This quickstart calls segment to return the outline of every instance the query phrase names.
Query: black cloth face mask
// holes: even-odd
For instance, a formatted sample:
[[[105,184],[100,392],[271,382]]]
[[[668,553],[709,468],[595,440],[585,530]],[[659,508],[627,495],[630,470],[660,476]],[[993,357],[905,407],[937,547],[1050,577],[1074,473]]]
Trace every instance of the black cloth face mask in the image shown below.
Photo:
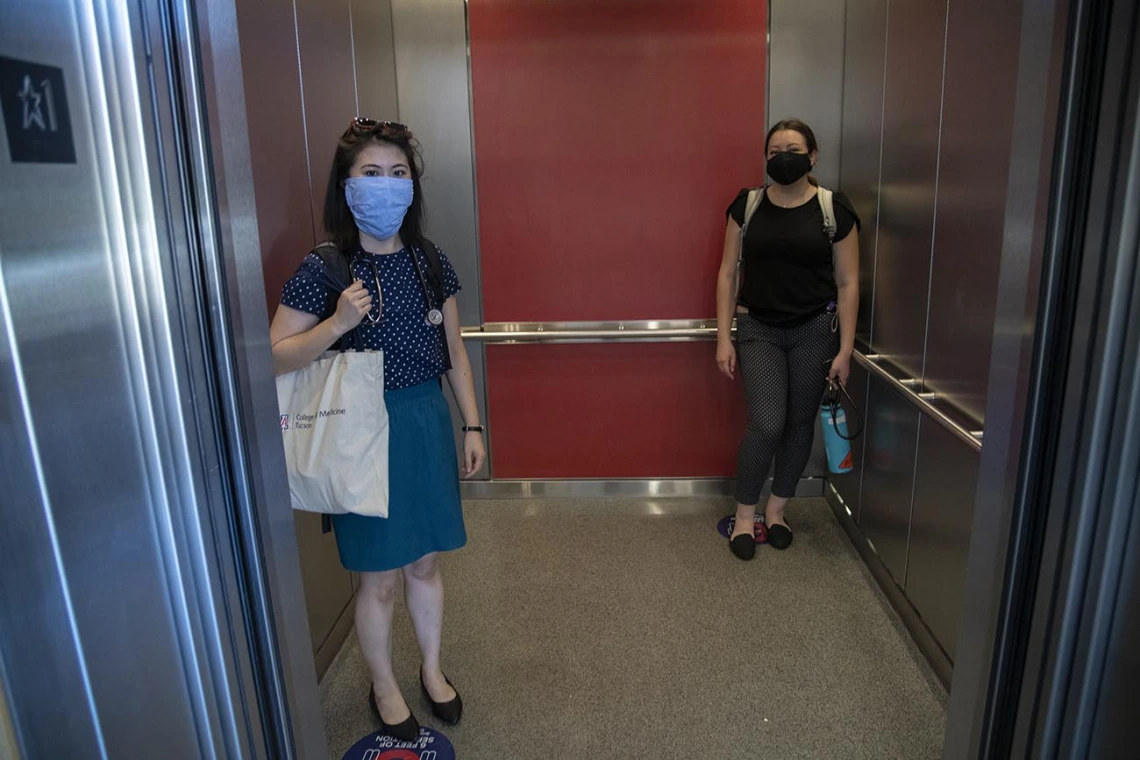
[[[767,160],[767,174],[777,183],[783,185],[793,184],[810,172],[812,165],[809,154],[785,152],[778,152]]]

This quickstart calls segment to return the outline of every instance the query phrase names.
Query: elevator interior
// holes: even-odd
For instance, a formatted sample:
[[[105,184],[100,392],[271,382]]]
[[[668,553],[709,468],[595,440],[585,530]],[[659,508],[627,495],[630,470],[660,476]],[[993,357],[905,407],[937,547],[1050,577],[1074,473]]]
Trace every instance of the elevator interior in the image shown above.
[[[485,291],[479,239],[478,85],[469,31],[491,4],[469,0],[295,0],[289,13],[263,0],[113,3],[13,0],[0,6],[0,53],[43,98],[54,78],[75,155],[69,163],[17,160],[6,120],[0,222],[0,446],[5,530],[0,533],[0,675],[11,720],[0,720],[0,749],[11,732],[27,756],[145,756],[154,746],[175,747],[188,756],[322,757],[316,677],[347,636],[355,579],[339,568],[331,540],[310,517],[288,512],[265,319],[298,256],[318,239],[322,167],[349,114],[360,113],[412,123],[429,155],[432,237],[449,250],[469,294]],[[1038,296],[1054,297],[1046,254],[1058,197],[1103,210],[1112,245],[1134,245],[1134,228],[1119,228],[1119,205],[1134,200],[1135,186],[1109,171],[1131,167],[1136,154],[1121,148],[1107,169],[1088,147],[1070,159],[1072,145],[1113,145],[1136,124],[1132,54],[1137,9],[1123,3],[846,0],[772,1],[765,16],[767,119],[795,113],[822,127],[822,180],[847,190],[864,216],[860,368],[851,387],[869,419],[853,475],[815,482],[944,680],[954,677],[946,756],[963,757],[979,743],[995,663],[1007,557],[1024,419],[1030,402]],[[1074,521],[1080,545],[1122,573],[1135,564],[1135,520]],[[1081,314],[1090,321],[1125,297],[1134,272],[1124,257],[1103,271],[1121,275],[1114,291],[1090,263],[1072,297],[1103,288]],[[1129,666],[1124,620],[1087,633],[1070,621],[1056,648],[1083,646]],[[518,347],[537,355],[551,346],[487,346],[474,335],[472,355],[485,419],[497,425],[485,378]],[[505,304],[466,299],[461,319],[476,334]],[[1053,599],[1043,575],[1036,621],[1080,609],[1079,598]],[[1076,671],[1085,694],[1101,671],[1060,663],[1047,672],[1060,682]],[[1054,547],[1044,559],[1068,557],[1069,535],[1041,513]],[[1089,707],[1078,734],[1057,728],[1053,743],[1093,737],[1097,715]],[[1082,96],[1080,82],[1103,86],[1107,68],[1123,98]],[[1090,183],[1108,177],[1086,195],[1051,195],[1061,180]],[[1107,335],[1122,345],[1135,337],[1126,318]],[[1117,432],[1117,457],[1127,466],[1135,449]],[[1027,636],[1028,653],[1054,656],[1046,641]],[[1088,432],[1058,410],[1075,445]],[[1107,582],[1090,599],[1136,592]],[[19,130],[64,122],[22,115]],[[505,5],[523,19],[536,10],[522,2]],[[78,695],[70,709],[58,709],[60,693]],[[1075,130],[1064,106],[1088,120]],[[1117,345],[1093,332],[1088,345]]]

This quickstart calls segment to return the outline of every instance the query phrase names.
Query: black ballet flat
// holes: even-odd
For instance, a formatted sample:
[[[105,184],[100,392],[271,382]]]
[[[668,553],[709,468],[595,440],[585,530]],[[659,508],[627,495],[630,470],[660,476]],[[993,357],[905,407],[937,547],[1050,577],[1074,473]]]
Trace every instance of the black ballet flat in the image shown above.
[[[753,559],[755,555],[756,547],[755,536],[750,533],[745,534],[739,534],[730,540],[730,549],[733,555],[742,560],[749,561]]]
[[[457,724],[461,720],[463,709],[463,702],[456,689],[456,697],[445,703],[436,702],[429,693],[424,682],[421,668],[421,688],[424,696],[430,704],[432,714],[441,721],[451,725]],[[445,681],[455,690],[454,684],[444,675]]]
[[[792,544],[793,538],[793,533],[787,526],[777,524],[768,527],[768,541],[769,545],[778,550],[785,550]]]
[[[413,713],[409,710],[409,717],[397,725],[390,725],[385,722],[379,711],[374,692],[370,686],[368,698],[372,713],[381,726],[381,733],[392,737],[402,742],[413,743],[420,737],[420,726]]]

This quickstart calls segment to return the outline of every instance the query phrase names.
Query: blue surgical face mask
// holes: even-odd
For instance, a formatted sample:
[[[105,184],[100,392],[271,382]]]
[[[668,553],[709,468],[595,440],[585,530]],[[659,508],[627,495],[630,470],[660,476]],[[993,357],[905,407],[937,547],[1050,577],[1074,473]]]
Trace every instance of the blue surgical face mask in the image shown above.
[[[404,178],[367,176],[350,178],[345,181],[345,194],[348,205],[360,230],[379,240],[389,239],[398,233],[414,195],[413,180]]]

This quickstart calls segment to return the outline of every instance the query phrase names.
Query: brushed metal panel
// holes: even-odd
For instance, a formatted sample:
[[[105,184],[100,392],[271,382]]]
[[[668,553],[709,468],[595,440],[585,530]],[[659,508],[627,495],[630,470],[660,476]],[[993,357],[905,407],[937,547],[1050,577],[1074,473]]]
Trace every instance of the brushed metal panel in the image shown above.
[[[322,534],[320,515],[297,511],[295,515],[295,528],[310,630],[314,654],[319,651],[331,634],[337,622],[352,599],[354,592],[353,582],[349,573],[341,566],[333,533]]]
[[[1071,148],[1056,137],[1069,32],[1070,4],[1067,0],[1021,4],[1020,39],[1009,41],[1019,49],[1013,132],[1017,135],[1010,149],[1011,167],[1005,192],[1004,217],[994,329],[985,410],[986,431],[975,500],[974,524],[967,566],[965,609],[958,638],[954,688],[949,701],[944,756],[950,760],[978,757],[984,751],[994,678],[1002,670],[1000,648],[994,645],[1002,620],[1007,567],[1016,553],[1010,551],[1011,524],[1018,509],[1023,447],[1039,440],[1041,430],[1033,408],[1026,409],[1040,390],[1040,376],[1032,361],[1036,343],[1046,337],[1036,331],[1035,320],[1054,305],[1050,289],[1058,272],[1056,246],[1046,244],[1048,226],[1052,223],[1053,169]]]
[[[883,127],[882,177],[871,348],[886,355],[912,377],[921,377],[925,339],[931,254],[936,198],[936,182],[947,0],[917,0],[889,5]]]
[[[876,256],[878,238],[885,67],[886,60],[888,0],[847,0],[846,33],[844,47],[842,133],[839,187],[850,197],[863,222],[860,237],[860,308],[856,335],[862,342],[869,343],[872,330],[872,308],[874,296]]]
[[[913,489],[914,466],[920,413],[877,377],[871,377],[869,385],[864,473],[859,515],[860,528],[898,584],[902,586],[905,579]]]
[[[66,89],[54,107],[69,110],[77,160],[71,165],[11,164],[7,144],[0,146],[0,297],[4,335],[5,413],[0,419],[0,438],[12,438],[20,450],[11,461],[21,500],[6,490],[0,508],[6,541],[0,557],[4,604],[0,606],[0,658],[19,737],[30,757],[64,757],[78,753],[114,757],[140,756],[144,747],[169,744],[192,756],[214,752],[211,720],[196,711],[197,663],[178,582],[168,577],[180,559],[171,555],[179,545],[167,523],[179,510],[179,483],[170,483],[163,416],[155,404],[169,403],[169,386],[153,387],[152,363],[170,360],[167,355],[145,356],[144,345],[158,354],[168,344],[150,341],[145,323],[161,316],[147,283],[131,284],[137,262],[156,253],[146,232],[155,221],[143,183],[146,163],[138,122],[142,108],[131,77],[136,69],[125,10],[120,6],[79,13],[72,2],[6,2],[0,14],[0,49],[7,55],[61,68]]]
[[[205,251],[214,282],[214,300],[205,306],[228,318],[213,336],[220,346],[215,363],[228,371],[229,412],[223,424],[231,437],[231,458],[241,452],[239,479],[244,510],[241,520],[243,540],[261,551],[247,592],[260,610],[261,642],[272,644],[255,653],[263,665],[274,670],[274,682],[265,712],[271,714],[276,743],[287,747],[289,755],[300,759],[328,757],[304,606],[300,568],[277,415],[276,393],[266,319],[267,308],[258,239],[249,133],[245,91],[255,86],[231,74],[241,68],[234,0],[208,0],[194,4],[198,12],[198,34],[209,33],[209,44],[204,44],[203,107],[209,117],[208,134],[196,142],[211,146],[212,154],[202,158],[201,181],[206,188],[217,188],[212,200],[217,213],[214,244]]]
[[[246,107],[248,112],[249,154],[254,182],[257,225],[267,300],[271,311],[276,308],[284,283],[293,273],[307,251],[314,245],[319,218],[313,215],[313,198],[310,185],[309,150],[306,139],[296,32],[293,12],[283,12],[276,0],[243,0],[236,4]]]
[[[392,11],[390,0],[352,0],[350,5],[356,78],[357,114],[383,120],[399,120]]]
[[[909,551],[905,584],[906,593],[943,648],[954,659],[965,594],[966,569],[980,459],[980,454],[965,445],[935,421],[924,415],[921,420],[915,480]]]
[[[296,5],[306,141],[308,146],[311,195],[314,225],[318,238],[323,239],[322,220],[326,186],[337,141],[357,112],[356,73],[353,57],[353,38],[351,22],[350,0],[295,0]]]
[[[400,119],[414,131],[423,148],[427,170],[423,179],[427,234],[447,253],[464,288],[457,297],[461,324],[482,324],[483,313],[475,181],[466,7],[464,0],[391,0]],[[477,477],[486,478],[493,474],[494,421],[487,417],[484,349],[469,346],[477,402],[481,418],[488,427],[488,463]],[[449,395],[453,418],[458,428],[461,419]]]
[[[769,43],[768,117],[769,125],[785,118],[800,118],[811,126],[819,144],[819,158],[813,172],[824,186],[835,188],[839,182],[844,68],[845,0],[770,0]],[[763,153],[763,145],[757,147]]]
[[[957,0],[949,5],[944,99],[939,170],[937,216],[931,281],[929,330],[925,358],[924,384],[978,421],[983,420],[1003,237],[1012,141],[1019,138],[1012,129],[1019,48],[1011,43],[1020,33],[1020,3],[992,3],[987,0]],[[985,149],[979,150],[979,127],[984,124]]]
[[[870,546],[866,537],[844,508],[842,497],[831,487],[827,487],[824,494],[837,519],[842,526],[893,609],[914,640],[919,650],[923,654],[943,688],[949,691],[951,687],[953,665],[942,648],[879,557]]]
[[[458,299],[463,324],[482,323],[476,206],[465,5],[463,0],[392,0],[400,116],[422,143],[427,170],[423,182],[427,214],[427,234],[447,252],[464,287]]]
[[[858,524],[860,510],[863,473],[865,462],[865,449],[868,436],[865,424],[863,434],[851,442],[851,446],[854,459],[854,468],[850,473],[836,474],[828,473],[827,478],[842,499],[845,505],[851,512],[852,519]],[[858,409],[859,413],[866,417],[868,396],[868,383],[869,377],[867,371],[857,363],[853,361],[847,388],[848,392]],[[853,432],[855,422],[854,415],[848,413],[848,431]],[[826,467],[826,453],[824,461]]]

